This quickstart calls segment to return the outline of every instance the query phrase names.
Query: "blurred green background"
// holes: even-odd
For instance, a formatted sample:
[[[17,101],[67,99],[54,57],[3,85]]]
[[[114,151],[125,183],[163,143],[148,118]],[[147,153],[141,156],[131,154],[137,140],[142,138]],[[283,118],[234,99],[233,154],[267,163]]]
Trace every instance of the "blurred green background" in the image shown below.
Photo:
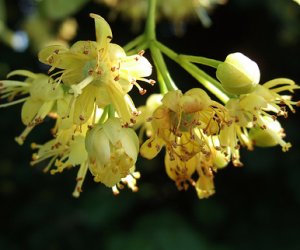
[[[47,250],[70,249],[152,249],[159,250],[202,249],[207,250],[256,249],[289,250],[300,249],[300,151],[299,114],[291,114],[287,120],[280,119],[286,129],[287,139],[294,145],[288,153],[282,153],[280,147],[265,149],[256,148],[253,152],[242,151],[242,160],[245,166],[241,168],[230,166],[215,175],[216,194],[207,200],[198,200],[193,189],[183,192],[178,192],[174,184],[166,175],[162,164],[163,156],[153,161],[139,160],[137,166],[143,177],[139,180],[139,193],[133,193],[128,190],[123,190],[118,197],[113,196],[110,189],[95,183],[89,175],[84,186],[84,191],[79,199],[72,198],[71,194],[75,185],[76,171],[72,170],[53,176],[42,173],[42,166],[30,167],[29,163],[31,155],[30,142],[45,142],[49,137],[49,125],[45,123],[33,131],[24,146],[20,147],[14,141],[14,137],[23,130],[20,118],[20,105],[0,110],[0,130],[1,140],[0,163],[0,249],[43,249]],[[247,55],[259,64],[262,74],[262,82],[278,77],[289,77],[300,83],[300,6],[290,0],[230,0],[227,4],[217,7],[211,15],[213,24],[209,29],[203,28],[200,22],[190,22],[182,26],[184,33],[179,37],[175,35],[173,26],[164,19],[157,25],[158,38],[179,53],[194,54],[223,60],[228,53],[239,51]],[[37,48],[49,38],[54,37],[63,19],[73,17],[78,23],[77,35],[70,41],[94,39],[94,26],[87,13],[93,12],[108,18],[111,10],[95,2],[84,0],[69,1],[47,0],[38,1],[28,0],[0,0],[0,20],[6,24],[5,30],[0,24],[1,37],[0,48],[0,79],[4,79],[8,71],[16,69],[26,69],[38,72],[47,70],[37,61]],[[114,36],[113,42],[124,45],[138,34],[130,29],[132,23],[118,17],[111,24]],[[193,79],[175,65],[170,63],[169,67],[180,87],[184,90],[198,85]],[[23,40],[23,46],[13,49],[5,39],[18,30],[26,31],[29,36],[29,47],[26,47],[26,36],[20,32],[18,38]]]

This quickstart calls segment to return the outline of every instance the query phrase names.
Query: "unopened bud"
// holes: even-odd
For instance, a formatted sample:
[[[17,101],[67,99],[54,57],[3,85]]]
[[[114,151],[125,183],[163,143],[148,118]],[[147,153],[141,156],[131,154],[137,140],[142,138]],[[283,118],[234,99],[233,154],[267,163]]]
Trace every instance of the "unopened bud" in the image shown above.
[[[242,94],[246,94],[252,92],[255,86],[259,83],[260,77],[260,71],[257,64],[253,61],[244,55],[240,53],[232,53],[227,56],[224,62],[219,64],[218,69],[217,67],[216,75],[218,79],[222,84],[223,88],[230,93],[239,95]]]

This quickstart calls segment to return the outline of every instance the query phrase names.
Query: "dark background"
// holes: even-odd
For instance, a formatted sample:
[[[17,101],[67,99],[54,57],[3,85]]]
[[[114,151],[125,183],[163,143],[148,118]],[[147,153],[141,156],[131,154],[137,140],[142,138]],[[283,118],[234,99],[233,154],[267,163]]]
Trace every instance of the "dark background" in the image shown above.
[[[238,249],[289,249],[300,249],[300,149],[299,114],[291,114],[287,120],[280,119],[287,132],[286,140],[294,145],[289,152],[283,153],[279,147],[265,149],[256,148],[252,153],[242,149],[242,160],[245,166],[241,168],[230,166],[215,175],[216,194],[209,199],[198,200],[195,192],[192,188],[185,192],[179,192],[172,181],[166,175],[162,163],[163,157],[150,161],[139,159],[137,166],[142,175],[139,184],[140,192],[134,193],[124,189],[118,197],[113,196],[110,189],[94,182],[89,174],[84,185],[84,191],[79,199],[72,198],[71,194],[75,185],[76,169],[54,176],[42,173],[42,167],[30,167],[29,163],[31,155],[30,142],[42,142],[48,139],[50,125],[45,123],[33,131],[24,146],[20,147],[14,141],[14,137],[22,131],[23,127],[20,120],[20,105],[0,110],[0,132],[1,140],[0,163],[0,249],[44,249],[48,250],[65,249],[205,249],[221,250]],[[260,65],[262,82],[279,77],[290,77],[299,83],[300,57],[300,7],[292,1],[284,0],[230,0],[227,5],[219,6],[212,14],[213,26],[208,29],[203,28],[199,22],[188,23],[184,26],[185,32],[181,37],[175,36],[172,25],[166,21],[159,23],[157,29],[159,39],[179,53],[192,54],[223,60],[229,53],[239,51],[247,55]],[[37,72],[46,71],[38,62],[34,48],[29,48],[22,52],[17,52],[0,42],[0,68],[1,80],[11,70],[23,68]],[[94,12],[106,18],[109,12],[107,8],[92,2],[88,2],[72,13],[79,23],[79,30],[75,39],[94,39],[94,26],[87,13]],[[6,6],[7,26],[13,30],[20,29],[25,18],[38,8],[34,1],[25,0],[4,1]],[[118,18],[111,25],[114,35],[114,42],[123,45],[130,41],[136,34],[130,30],[131,23]],[[170,70],[178,84],[184,91],[199,84],[174,64],[169,64]],[[52,25],[56,26],[56,21],[51,20]]]

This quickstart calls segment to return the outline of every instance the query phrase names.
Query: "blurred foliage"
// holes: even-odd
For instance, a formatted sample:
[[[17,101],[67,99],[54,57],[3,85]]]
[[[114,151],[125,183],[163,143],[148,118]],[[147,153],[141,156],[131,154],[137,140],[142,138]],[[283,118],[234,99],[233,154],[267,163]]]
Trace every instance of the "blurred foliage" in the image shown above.
[[[43,249],[47,250],[66,249],[195,249],[231,250],[236,249],[255,249],[290,250],[299,249],[300,217],[300,153],[299,115],[291,115],[288,122],[283,121],[288,135],[288,141],[292,141],[293,149],[284,155],[279,148],[257,149],[253,152],[242,152],[243,168],[228,167],[226,171],[221,171],[216,177],[216,194],[208,200],[198,200],[192,190],[185,192],[179,192],[163,171],[162,158],[150,162],[140,159],[137,165],[142,174],[142,178],[139,182],[140,191],[136,193],[125,190],[117,197],[113,196],[110,190],[93,182],[89,176],[80,199],[70,197],[75,183],[76,172],[71,170],[56,176],[45,175],[40,167],[34,168],[29,167],[29,142],[20,148],[12,139],[23,129],[19,117],[19,106],[1,110],[1,135],[0,178],[1,211],[0,216],[0,249]],[[300,8],[294,1],[280,0],[231,0],[228,4],[217,9],[212,16],[213,26],[209,29],[204,29],[200,23],[185,25],[185,35],[179,38],[174,35],[172,26],[167,22],[159,23],[157,28],[162,41],[179,52],[192,53],[222,60],[230,52],[241,51],[257,61],[262,71],[262,80],[283,76],[292,78],[299,83],[300,47]],[[10,70],[22,68],[34,71],[47,71],[38,61],[36,55],[36,47],[41,45],[35,39],[56,38],[60,25],[66,17],[73,16],[79,25],[76,39],[92,39],[93,29],[92,22],[88,16],[88,12],[95,12],[107,17],[109,9],[91,1],[61,1],[0,0],[0,19],[4,20],[6,15],[6,27],[12,30],[22,30],[25,22],[36,17],[38,26],[29,25],[27,29],[31,46],[23,52],[16,52],[6,43],[0,43],[0,75],[2,80]],[[111,24],[115,42],[124,44],[135,36],[129,29],[129,23],[122,22],[118,18]],[[170,68],[184,89],[196,84],[191,78],[171,64]],[[28,141],[43,142],[49,136],[46,124],[36,130],[35,136],[31,135]],[[34,27],[38,33],[34,39],[28,32]]]

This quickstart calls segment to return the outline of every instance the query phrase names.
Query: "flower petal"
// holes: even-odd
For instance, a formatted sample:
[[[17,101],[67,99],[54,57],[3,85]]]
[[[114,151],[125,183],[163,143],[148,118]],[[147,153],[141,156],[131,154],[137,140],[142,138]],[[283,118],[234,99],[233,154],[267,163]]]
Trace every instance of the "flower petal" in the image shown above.
[[[98,44],[98,48],[102,49],[102,48],[106,49],[108,45],[108,44],[112,39],[112,33],[109,24],[107,23],[105,19],[98,15],[93,13],[90,13],[90,17],[93,18],[94,18],[95,23],[96,39]]]

